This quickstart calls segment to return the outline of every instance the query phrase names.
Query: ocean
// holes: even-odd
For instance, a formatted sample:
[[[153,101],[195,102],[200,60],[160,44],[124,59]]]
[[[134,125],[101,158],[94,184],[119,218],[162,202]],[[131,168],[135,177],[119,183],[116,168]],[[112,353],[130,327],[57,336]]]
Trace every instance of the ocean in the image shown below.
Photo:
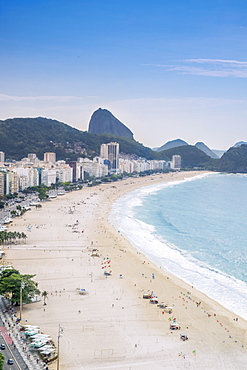
[[[113,204],[109,219],[116,229],[124,235],[138,251],[143,253],[158,266],[180,278],[215,300],[237,315],[247,320],[247,235],[246,231],[247,221],[247,175],[214,173],[196,176],[188,179],[144,187],[126,194]]]

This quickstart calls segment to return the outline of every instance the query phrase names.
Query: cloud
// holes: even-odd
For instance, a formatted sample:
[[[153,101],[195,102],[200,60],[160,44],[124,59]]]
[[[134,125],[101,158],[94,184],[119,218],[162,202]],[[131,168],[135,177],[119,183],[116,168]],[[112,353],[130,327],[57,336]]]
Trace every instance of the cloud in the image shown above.
[[[174,71],[183,74],[198,75],[202,76],[217,77],[226,77],[243,78],[247,78],[247,62],[243,61],[232,60],[216,59],[186,59],[182,61],[179,61],[175,64],[171,65],[159,64],[147,64],[145,65],[150,66],[164,68],[169,71]],[[197,65],[200,64],[200,67]]]
[[[231,64],[242,65],[247,67],[247,62],[238,61],[234,60],[230,60],[216,59],[186,59],[185,62],[205,63],[222,64]]]
[[[64,102],[81,99],[80,97],[70,96],[13,96],[2,94],[0,94],[0,101],[49,101]]]

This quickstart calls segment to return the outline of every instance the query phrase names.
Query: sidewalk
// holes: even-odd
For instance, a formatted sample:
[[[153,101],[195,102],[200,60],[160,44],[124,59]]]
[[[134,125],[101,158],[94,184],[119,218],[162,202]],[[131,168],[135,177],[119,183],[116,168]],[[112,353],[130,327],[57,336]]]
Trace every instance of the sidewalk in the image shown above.
[[[21,325],[15,323],[16,319],[15,314],[11,312],[8,301],[4,298],[0,297],[0,319],[1,332],[4,337],[6,344],[16,360],[21,370],[49,370],[49,367],[43,362],[39,356],[37,351],[34,350],[29,346],[25,336],[19,329]]]

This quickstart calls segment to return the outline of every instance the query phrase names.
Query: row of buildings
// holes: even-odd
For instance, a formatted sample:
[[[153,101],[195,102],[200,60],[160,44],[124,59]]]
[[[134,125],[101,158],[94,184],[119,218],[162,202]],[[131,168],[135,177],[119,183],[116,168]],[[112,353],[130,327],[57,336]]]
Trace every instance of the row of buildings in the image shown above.
[[[129,156],[121,156],[119,153],[119,144],[112,142],[107,144],[102,144],[100,150],[100,156],[95,157],[91,160],[88,158],[78,158],[77,161],[64,160],[56,161],[56,153],[44,153],[43,161],[38,159],[35,153],[30,153],[27,158],[23,158],[21,161],[9,162],[5,162],[4,152],[0,152],[0,195],[12,194],[26,188],[43,184],[47,186],[58,183],[74,182],[91,178],[101,178],[112,174],[137,173],[148,171],[161,171],[170,168],[175,170],[179,170],[181,166],[181,156],[173,156],[172,161],[168,162],[161,160],[147,160],[143,158],[134,159]]]

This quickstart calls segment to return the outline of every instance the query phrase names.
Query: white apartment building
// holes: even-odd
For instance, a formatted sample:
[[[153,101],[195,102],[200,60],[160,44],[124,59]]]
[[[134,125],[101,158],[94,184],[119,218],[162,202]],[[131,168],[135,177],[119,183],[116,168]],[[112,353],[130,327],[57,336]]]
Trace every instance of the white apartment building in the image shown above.
[[[104,163],[104,159],[100,157],[94,157],[93,160],[93,169],[92,167],[93,172],[93,176],[95,176],[97,178],[106,176],[108,173],[108,166]]]
[[[5,162],[5,153],[2,151],[0,151],[0,161],[1,163]]]
[[[39,174],[36,168],[30,167],[14,167],[13,170],[17,175],[19,188],[21,190],[23,190],[29,187],[36,186],[40,185],[39,184]]]
[[[0,172],[0,195],[3,196],[5,195],[5,173],[1,171]]]
[[[134,166],[133,161],[132,161],[128,159],[119,158],[119,167],[120,173],[133,173],[134,171]]]
[[[135,172],[138,173],[151,170],[162,170],[166,169],[168,164],[166,161],[162,160],[147,160],[143,158],[141,158],[137,160],[132,160],[124,158],[120,158],[119,161],[119,165],[120,173],[131,173]]]
[[[44,168],[42,168],[41,175],[41,184],[43,184],[47,186],[51,186],[51,184],[55,184],[56,182],[57,177],[57,173],[56,169]]]
[[[60,166],[62,165],[58,166],[57,165],[56,172],[56,177],[58,181],[58,182],[62,183],[67,182],[72,182],[73,180],[73,170],[70,166],[66,165]]]
[[[170,163],[170,167],[175,170],[180,170],[181,168],[181,156],[179,155],[173,155],[172,157],[172,161]]]
[[[18,177],[16,173],[15,172],[3,169],[3,170],[0,171],[0,195],[5,195],[12,194],[16,192],[18,192],[19,188],[18,187]]]
[[[38,163],[39,161],[39,160],[35,153],[29,153],[27,159],[23,159],[27,162],[34,163]]]
[[[93,177],[99,178],[107,175],[108,173],[108,166],[104,163],[104,159],[99,157],[94,157],[92,161],[88,158],[78,158],[77,165],[76,174],[77,180],[83,180],[87,177]]]

